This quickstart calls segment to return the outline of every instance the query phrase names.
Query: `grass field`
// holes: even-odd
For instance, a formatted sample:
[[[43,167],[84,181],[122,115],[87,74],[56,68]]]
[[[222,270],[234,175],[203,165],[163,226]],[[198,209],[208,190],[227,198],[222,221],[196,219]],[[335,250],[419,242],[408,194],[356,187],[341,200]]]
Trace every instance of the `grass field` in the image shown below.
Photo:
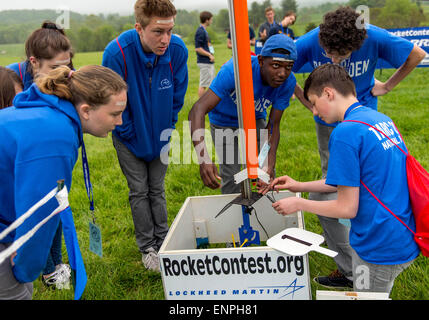
[[[103,139],[85,136],[86,146],[94,191],[97,222],[102,229],[103,249],[103,259],[89,252],[89,236],[88,223],[91,219],[89,212],[80,159],[76,165],[73,175],[73,183],[70,195],[70,201],[73,211],[81,249],[88,276],[88,283],[82,298],[86,300],[111,300],[164,299],[164,293],[160,274],[146,271],[141,262],[141,256],[135,243],[133,223],[128,202],[128,191],[126,181],[120,170],[111,138]],[[428,122],[429,117],[427,89],[427,79],[429,75],[429,69],[421,68],[416,70],[392,92],[379,100],[379,110],[392,118],[400,129],[411,153],[421,162],[424,167],[429,168],[429,156],[427,149],[429,138]],[[281,127],[281,139],[277,157],[277,175],[287,174],[299,180],[319,179],[321,175],[314,124],[311,114],[297,101],[292,101],[290,106],[285,112]],[[204,187],[200,179],[198,164],[184,165],[170,164],[166,179],[166,195],[170,225],[188,196],[212,195],[221,193]],[[398,277],[391,295],[391,299],[429,299],[429,260],[419,256],[416,262]],[[180,113],[177,128],[181,136],[182,143],[191,137],[182,135],[182,122],[187,120],[188,113],[198,97],[197,93],[199,76],[194,49],[189,46],[189,85],[184,107]],[[335,267],[333,260],[317,253],[309,253],[311,278],[330,273]],[[35,280],[34,300],[73,299],[73,290],[54,291],[45,288],[40,280]],[[76,67],[88,64],[101,64],[102,52],[77,54],[74,61]],[[216,46],[216,72],[231,56],[231,52],[224,44]],[[322,231],[316,216],[305,212],[305,225],[308,230],[321,233]],[[13,55],[0,55],[0,66],[21,60],[19,51],[16,47]],[[376,71],[376,78],[384,81],[392,74],[392,70]],[[311,281],[313,297],[315,297],[315,290],[324,289]],[[297,74],[297,80],[302,84],[305,79],[303,75]],[[63,245],[64,256],[67,262],[65,249]]]

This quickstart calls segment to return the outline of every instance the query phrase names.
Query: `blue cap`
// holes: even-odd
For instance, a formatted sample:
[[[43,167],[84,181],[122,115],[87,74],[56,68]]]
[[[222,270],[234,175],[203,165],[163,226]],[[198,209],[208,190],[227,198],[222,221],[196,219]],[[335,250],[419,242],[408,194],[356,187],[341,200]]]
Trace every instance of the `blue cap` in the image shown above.
[[[297,55],[296,46],[293,40],[288,36],[284,34],[277,34],[268,38],[263,47],[260,55],[266,57],[280,58],[282,59],[296,61],[297,59]],[[276,49],[284,49],[291,53],[288,54],[276,53],[271,52]]]

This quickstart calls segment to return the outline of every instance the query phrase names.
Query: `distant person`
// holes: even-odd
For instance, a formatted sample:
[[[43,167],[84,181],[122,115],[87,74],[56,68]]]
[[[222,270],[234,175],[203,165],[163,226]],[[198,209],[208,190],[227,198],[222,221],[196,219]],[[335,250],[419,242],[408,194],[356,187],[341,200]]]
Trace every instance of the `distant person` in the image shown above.
[[[126,31],[108,44],[104,52],[102,64],[114,70],[125,79],[128,85],[128,103],[123,115],[123,124],[114,129],[112,139],[122,171],[127,181],[129,190],[129,199],[134,225],[137,245],[142,255],[142,264],[149,270],[159,272],[160,268],[158,252],[169,230],[164,181],[168,167],[161,157],[161,152],[165,152],[168,142],[161,139],[161,133],[175,128],[179,112],[183,106],[188,83],[188,51],[183,41],[172,33],[176,11],[174,5],[168,0],[139,0],[135,3],[134,10],[136,22],[134,29]]]
[[[235,82],[233,61],[231,59],[223,65],[209,89],[193,106],[188,116],[191,126],[191,134],[194,135],[197,130],[205,129],[205,115],[209,115],[212,139],[220,162],[219,166],[220,177],[216,165],[212,163],[211,158],[207,151],[204,135],[198,141],[193,139],[194,146],[203,152],[197,152],[200,168],[200,175],[204,185],[215,190],[220,187],[223,194],[239,193],[241,189],[240,184],[235,184],[234,175],[242,170],[239,159],[238,132],[239,127],[237,111]],[[268,129],[271,147],[268,154],[268,162],[265,170],[272,180],[275,176],[276,154],[280,137],[280,124],[284,111],[289,105],[289,101],[293,93],[296,82],[295,76],[290,72],[296,57],[295,43],[289,38],[282,35],[277,35],[271,37],[266,43],[260,55],[251,57],[255,106],[255,113],[258,144],[264,143],[259,139],[261,129]],[[267,121],[267,109],[271,106],[270,116]]]
[[[0,66],[0,109],[2,109],[11,106],[13,101],[14,97],[23,90],[23,86],[21,80],[17,74],[12,70],[8,68]]]
[[[326,14],[321,25],[298,39],[296,43],[298,54],[298,58],[293,68],[293,72],[298,72],[307,62],[314,68],[327,63],[339,64],[345,68],[353,80],[355,85],[359,102],[369,108],[377,110],[378,97],[386,94],[399,84],[419,63],[426,55],[425,51],[409,41],[391,34],[385,30],[369,24],[359,26],[358,21],[360,14],[350,7],[342,7]],[[330,275],[316,278],[317,282],[328,287],[342,287],[349,288],[353,286],[352,279],[352,250],[349,244],[348,235],[348,228],[336,218],[318,216],[323,229],[327,244],[330,249],[339,252],[334,259],[338,268]],[[327,123],[318,116],[314,116],[322,171],[322,179],[326,177],[329,158],[329,140],[331,133],[339,122]],[[384,59],[397,69],[390,78],[383,82],[373,78],[378,60]],[[309,199],[322,201],[336,199],[338,194],[334,192],[322,193],[310,192]],[[298,99],[311,111],[314,107],[304,96],[302,88],[298,84],[295,93]]]
[[[414,235],[378,202],[363,185],[367,185],[372,192],[408,226],[415,231],[415,221],[410,203],[406,167],[406,157],[392,144],[390,148],[384,147],[389,139],[369,128],[366,124],[345,121],[360,121],[376,127],[383,126],[391,139],[398,141],[399,146],[403,151],[407,149],[392,120],[387,116],[367,107],[358,101],[354,83],[346,70],[339,65],[325,64],[313,70],[305,83],[304,96],[313,104],[313,113],[323,119],[327,123],[339,123],[331,135],[329,143],[330,158],[327,176],[317,181],[299,182],[286,175],[274,180],[270,187],[275,190],[286,189],[292,192],[328,192],[337,191],[338,198],[325,201],[317,201],[291,197],[280,200],[272,205],[279,214],[288,215],[297,211],[309,212],[336,219],[351,219],[350,238],[352,262],[353,291],[360,291],[390,293],[396,277],[404,270],[419,256],[420,250],[414,239]]]
[[[292,39],[296,39],[293,30],[289,27],[292,25],[296,22],[296,13],[293,11],[287,11],[284,16],[282,21],[278,25],[274,26],[270,29],[269,36],[267,37],[269,37],[275,34],[284,34],[292,38]]]
[[[255,38],[255,33],[253,29],[249,23],[249,31],[250,47],[255,46],[256,39]],[[227,47],[230,49],[232,49],[231,33],[229,30],[227,37]]]
[[[200,21],[201,23],[197,30],[195,34],[195,49],[197,56],[197,64],[200,70],[200,79],[198,92],[198,96],[201,97],[210,85],[215,76],[215,72],[214,63],[215,60],[214,55],[214,48],[211,43],[209,35],[207,31],[207,27],[210,26],[213,20],[213,14],[207,11],[200,12]]]
[[[87,133],[98,137],[106,137],[111,130],[122,122],[122,114],[126,104],[126,83],[110,69],[99,66],[85,66],[75,72],[66,66],[60,66],[46,75],[38,76],[33,85],[25,91],[17,95],[14,101],[14,106],[0,110],[0,188],[0,233],[6,229],[57,186],[57,181],[63,179],[69,191],[72,184],[72,171],[78,159],[78,151],[83,142],[83,134]],[[44,225],[14,254],[0,265],[0,300],[28,300],[32,298],[33,290],[33,281],[38,277],[45,267],[60,221],[70,211],[57,214]],[[37,224],[49,216],[58,206],[57,198],[52,198],[41,207],[28,219],[13,232],[0,241],[0,252],[10,247],[12,243],[32,229]],[[73,224],[64,229],[65,238],[70,239],[70,230],[75,232]]]
[[[263,45],[268,38],[271,28],[278,26],[278,24],[275,20],[275,12],[273,8],[272,7],[268,7],[266,8],[265,9],[265,16],[267,20],[267,21],[262,24],[259,28],[259,32],[258,33],[259,37],[259,41],[261,41]]]
[[[26,61],[12,64],[7,67],[15,71],[23,83],[24,90],[27,90],[33,83],[38,76],[45,75],[50,71],[60,66],[66,65],[73,69],[73,62],[72,64],[73,53],[72,46],[63,29],[59,28],[55,23],[49,21],[45,21],[40,28],[34,31],[28,38],[25,43]],[[42,281],[46,286],[61,289],[68,287],[71,272],[69,264],[63,264],[61,251],[62,245],[62,227],[60,222],[60,224],[52,244],[52,248],[48,258],[47,264],[42,276]]]

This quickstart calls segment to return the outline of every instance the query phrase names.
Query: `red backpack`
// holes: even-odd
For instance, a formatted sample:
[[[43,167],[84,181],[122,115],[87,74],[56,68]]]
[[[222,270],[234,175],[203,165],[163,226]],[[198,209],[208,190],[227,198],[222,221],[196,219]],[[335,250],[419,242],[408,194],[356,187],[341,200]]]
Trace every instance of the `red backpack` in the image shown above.
[[[413,233],[416,242],[424,256],[429,257],[429,174],[415,158],[401,148],[383,132],[377,128],[364,122],[355,120],[346,120],[342,122],[354,122],[363,124],[368,126],[385,136],[392,143],[406,156],[406,167],[407,179],[412,210],[416,223],[416,231],[414,231],[404,222],[398,217],[366,186],[361,179],[362,184],[367,190],[380,204],[409,230]],[[402,136],[395,126],[396,130],[400,135],[403,142]]]

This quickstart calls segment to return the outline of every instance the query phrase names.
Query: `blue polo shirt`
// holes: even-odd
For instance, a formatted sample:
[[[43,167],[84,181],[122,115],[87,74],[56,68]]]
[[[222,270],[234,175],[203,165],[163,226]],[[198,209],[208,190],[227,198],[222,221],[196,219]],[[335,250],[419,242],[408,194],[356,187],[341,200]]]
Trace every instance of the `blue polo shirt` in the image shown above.
[[[374,75],[378,59],[383,59],[390,63],[393,67],[398,68],[406,61],[414,46],[410,41],[393,35],[387,31],[378,27],[368,24],[367,37],[359,50],[353,51],[350,57],[340,63],[348,72],[355,84],[357,93],[358,100],[364,105],[377,111],[377,97],[372,96],[371,91],[374,85]],[[293,72],[298,72],[307,62],[314,68],[326,63],[332,63],[319,43],[319,26],[298,39],[296,43],[298,58],[293,67]],[[327,124],[318,117],[315,117],[315,121],[327,126],[335,126],[339,123],[331,124]]]
[[[234,69],[233,60],[231,59],[224,64],[210,86],[210,88],[221,100],[215,108],[209,112],[209,119],[212,124],[225,127],[239,128],[236,100]],[[285,82],[278,88],[274,88],[263,84],[261,76],[261,72],[257,56],[251,56],[253,84],[255,105],[255,112],[256,120],[261,119],[266,119],[267,115],[266,109],[272,105],[274,109],[285,110],[289,105],[290,98],[293,94],[296,83],[295,76],[291,73]]]
[[[375,130],[361,123],[342,122],[335,128],[330,136],[329,147],[330,156],[326,183],[335,186],[359,187],[359,207],[356,217],[351,220],[351,226],[349,238],[351,246],[362,259],[370,263],[387,265],[394,264],[401,264],[412,260],[418,256],[420,251],[413,238],[413,234],[383,207],[360,183],[361,179],[368,187],[383,203],[412,229],[415,230],[415,222],[410,203],[406,170],[406,156],[383,135]],[[345,113],[345,120],[357,120],[365,122],[384,132],[404,150],[407,150],[405,145],[390,118],[370,108],[353,105]]]

